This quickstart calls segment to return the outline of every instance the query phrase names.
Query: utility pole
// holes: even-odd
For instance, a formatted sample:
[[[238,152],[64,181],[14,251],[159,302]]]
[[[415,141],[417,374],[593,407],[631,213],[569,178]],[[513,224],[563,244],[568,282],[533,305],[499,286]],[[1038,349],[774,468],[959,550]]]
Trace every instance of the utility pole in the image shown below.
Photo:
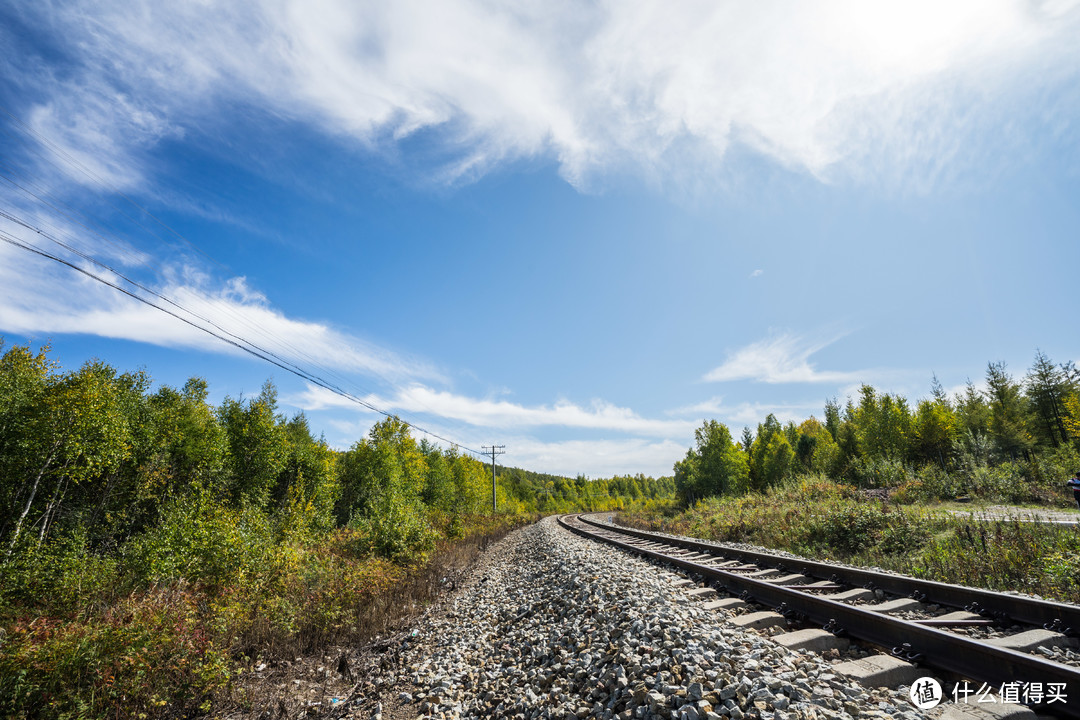
[[[491,446],[482,446],[483,453],[491,455],[492,477],[492,505],[493,513],[497,511],[496,504],[496,486],[495,463],[495,456],[505,454],[505,446],[501,445],[493,445]]]

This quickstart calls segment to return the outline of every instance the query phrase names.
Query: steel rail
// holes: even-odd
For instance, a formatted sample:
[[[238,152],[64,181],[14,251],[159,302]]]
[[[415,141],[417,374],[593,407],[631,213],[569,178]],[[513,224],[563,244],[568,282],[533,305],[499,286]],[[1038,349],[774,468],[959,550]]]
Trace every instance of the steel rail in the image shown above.
[[[851,638],[886,648],[902,649],[908,659],[979,682],[984,682],[993,687],[1016,682],[1042,682],[1046,688],[1051,684],[1064,684],[1064,696],[1073,698],[1072,702],[1038,706],[1044,710],[1069,717],[1080,718],[1080,670],[1014,650],[988,645],[966,637],[811,594],[644,548],[568,523],[563,516],[558,519],[562,526],[585,537],[605,542],[625,550],[671,564],[714,581],[732,594],[747,597],[760,604],[779,609],[784,613],[794,613],[815,624],[839,628]],[[634,535],[621,529],[601,526],[607,532]]]
[[[608,529],[643,539],[712,554],[722,554],[726,557],[785,569],[821,579],[833,579],[854,587],[868,587],[900,596],[912,596],[914,590],[920,594],[919,601],[963,609],[992,618],[1009,618],[1019,622],[1054,630],[1067,634],[1080,633],[1080,607],[994,591],[855,568],[840,567],[823,562],[785,557],[762,552],[749,551],[701,541],[667,537],[630,528],[617,527],[579,516],[582,522],[599,528]]]

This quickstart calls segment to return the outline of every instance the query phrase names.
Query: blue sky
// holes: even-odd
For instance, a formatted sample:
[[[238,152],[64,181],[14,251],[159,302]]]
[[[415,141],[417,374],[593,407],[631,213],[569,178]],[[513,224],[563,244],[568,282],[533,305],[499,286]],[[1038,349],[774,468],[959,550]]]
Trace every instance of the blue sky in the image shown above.
[[[384,409],[467,447],[504,443],[506,464],[569,475],[669,474],[704,418],[752,428],[768,414],[799,421],[865,383],[915,399],[928,394],[932,373],[950,390],[982,377],[987,361],[1003,361],[1021,377],[1039,347],[1057,362],[1080,360],[1076,291],[1080,252],[1080,5],[1076,2],[833,3],[477,2],[360,4],[342,1],[182,2],[6,2],[0,20],[0,232],[124,285],[114,270],[173,302],[197,325],[210,322]],[[208,379],[213,400],[254,394],[272,378],[286,414],[303,410],[334,447],[348,448],[381,416],[276,368],[67,268],[6,242],[0,244],[0,331],[8,343],[52,343],[54,358],[70,369],[95,356],[123,369],[145,367],[159,384],[180,385],[192,374]]]

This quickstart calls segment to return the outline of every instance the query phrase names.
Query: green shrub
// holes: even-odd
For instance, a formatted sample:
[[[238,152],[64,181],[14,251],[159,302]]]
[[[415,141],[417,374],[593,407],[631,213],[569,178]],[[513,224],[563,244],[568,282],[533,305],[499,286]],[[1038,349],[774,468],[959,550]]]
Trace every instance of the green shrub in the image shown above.
[[[50,540],[39,546],[32,542],[24,542],[0,568],[0,617],[6,618],[35,608],[41,611],[70,616],[92,612],[94,608],[106,606],[127,586],[117,557],[92,553],[88,550],[84,531]]]
[[[160,523],[144,533],[132,539],[123,550],[127,566],[147,585],[167,584],[183,580],[206,586],[212,594],[243,576],[257,576],[263,574],[274,553],[274,538],[269,520],[264,513],[251,506],[235,509],[222,505],[208,494],[200,494],[173,501],[163,509]]]
[[[1064,486],[1066,482],[1080,467],[1080,452],[1071,444],[1064,444],[1050,452],[1036,454],[1030,464],[1031,468],[1030,472],[1034,486],[1033,491],[1041,502],[1063,506],[1074,506],[1072,493]]]
[[[918,470],[916,482],[922,483],[912,499],[935,500],[951,500],[971,492],[970,488],[966,487],[962,476],[956,473],[949,473],[936,464],[927,464]]]
[[[979,497],[998,501],[1023,503],[1033,501],[1037,496],[1032,489],[1025,475],[1023,463],[1013,462],[1004,462],[995,466],[975,466],[966,479],[966,485],[968,492]]]
[[[1041,567],[1047,583],[1056,588],[1060,589],[1061,596],[1068,597],[1080,598],[1080,556],[1075,549],[1072,553],[1065,551],[1056,551],[1048,553],[1043,559]]]
[[[880,538],[876,551],[890,555],[912,555],[921,549],[930,539],[932,532],[928,522],[921,518],[912,516],[905,512],[891,513],[889,524],[881,531]]]
[[[807,537],[810,544],[851,554],[867,549],[876,544],[880,538],[882,532],[889,524],[889,516],[875,504],[855,504],[833,508],[829,508],[825,514],[816,517],[809,523]]]
[[[859,487],[872,488],[889,488],[898,486],[914,479],[912,474],[908,467],[898,460],[880,458],[858,457],[851,463],[849,473],[853,482]]]
[[[972,521],[966,520],[950,520],[949,531],[930,541],[913,568],[914,575],[946,581],[996,589],[1027,591],[1072,602],[1080,601],[1080,531],[1074,528],[1016,520],[1000,521]]]
[[[803,499],[813,501],[820,501],[832,499],[854,499],[860,497],[859,490],[851,485],[834,482],[822,473],[798,475],[778,492],[770,496],[780,497],[784,495],[791,496],[795,499]]]
[[[420,508],[404,503],[391,503],[381,512],[372,517],[354,517],[348,526],[353,530],[368,538],[369,545],[377,554],[393,561],[409,564],[423,561],[429,552],[434,549],[437,534]]]

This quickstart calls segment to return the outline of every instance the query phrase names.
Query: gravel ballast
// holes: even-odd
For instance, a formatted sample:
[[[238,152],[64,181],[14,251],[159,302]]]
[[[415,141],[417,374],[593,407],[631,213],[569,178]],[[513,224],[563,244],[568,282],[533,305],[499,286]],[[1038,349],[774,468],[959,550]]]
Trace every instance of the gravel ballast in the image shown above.
[[[725,626],[725,613],[708,611],[673,584],[680,579],[674,572],[573,535],[551,518],[512,534],[490,550],[478,570],[444,609],[422,620],[381,683],[387,714],[397,718],[675,718],[688,720],[753,717],[786,720],[817,718],[926,718],[908,702],[905,690],[866,689],[834,673],[828,659],[814,653],[787,650],[771,641],[766,634]]]

